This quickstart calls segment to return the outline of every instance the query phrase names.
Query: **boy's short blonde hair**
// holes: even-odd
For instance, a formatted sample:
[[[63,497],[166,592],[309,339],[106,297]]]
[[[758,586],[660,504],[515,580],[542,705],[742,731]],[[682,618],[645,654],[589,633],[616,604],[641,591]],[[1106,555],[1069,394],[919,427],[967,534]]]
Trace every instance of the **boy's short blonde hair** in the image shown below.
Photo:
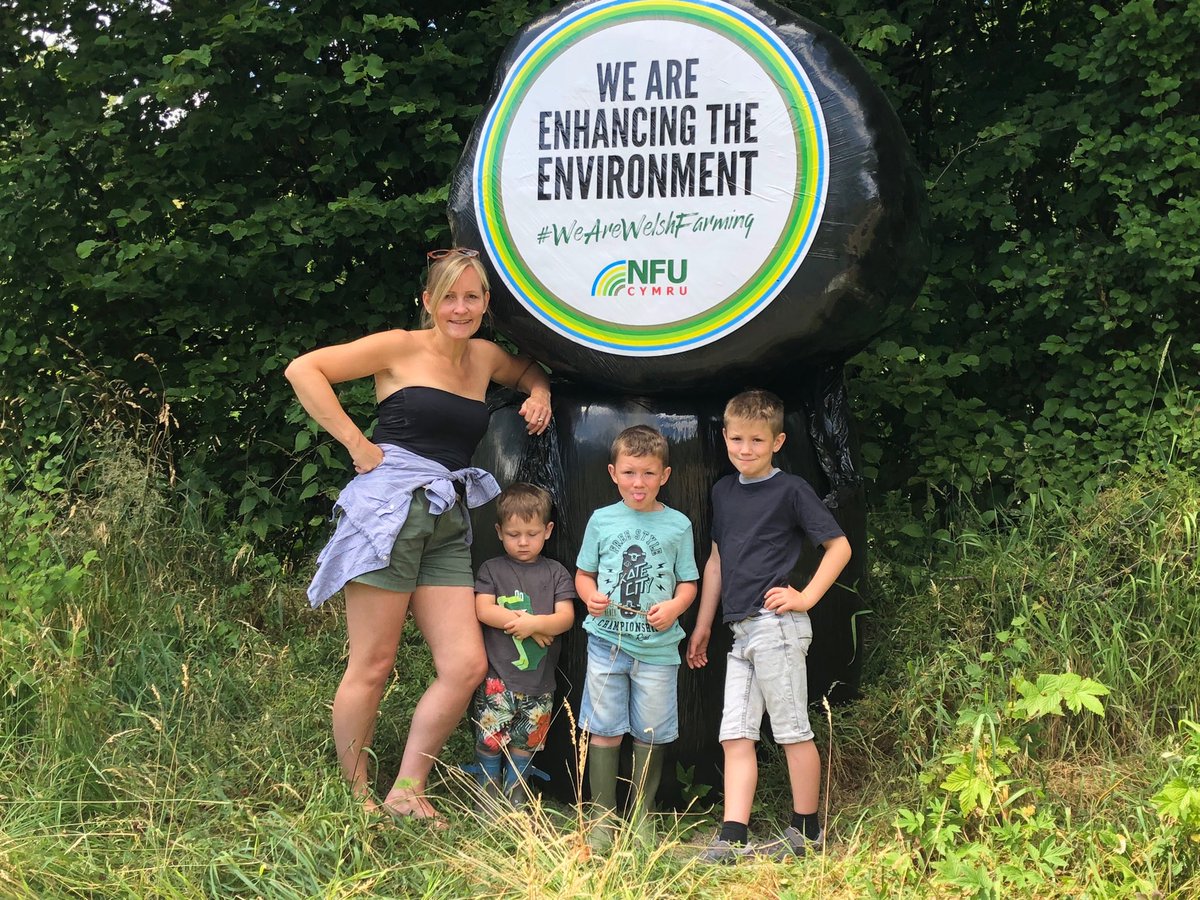
[[[636,425],[625,429],[613,440],[610,452],[610,462],[615,464],[620,454],[636,457],[654,456],[660,460],[664,467],[669,466],[669,456],[668,443],[661,433],[653,427],[645,425]]]
[[[733,397],[726,405],[723,416],[723,424],[727,428],[732,420],[752,422],[758,421],[766,422],[773,436],[777,436],[783,432],[784,408],[782,400],[772,392],[761,390],[747,390]]]
[[[498,498],[496,507],[497,523],[503,526],[509,519],[516,518],[526,522],[539,521],[544,525],[551,521],[552,499],[548,491],[535,485],[524,482],[516,482],[504,489]]]

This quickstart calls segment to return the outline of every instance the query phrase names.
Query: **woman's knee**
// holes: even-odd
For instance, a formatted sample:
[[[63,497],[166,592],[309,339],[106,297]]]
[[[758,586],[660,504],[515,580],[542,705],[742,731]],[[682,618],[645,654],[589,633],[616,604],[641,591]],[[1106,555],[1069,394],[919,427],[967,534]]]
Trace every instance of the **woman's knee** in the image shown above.
[[[450,683],[472,690],[482,682],[487,675],[488,667],[486,654],[481,646],[477,651],[473,649],[456,655],[447,659],[435,660],[435,667],[438,677]]]
[[[483,681],[488,667],[481,629],[474,610],[474,597],[468,589],[454,588],[432,588],[418,591],[413,597],[417,623],[430,648],[438,679],[443,682],[473,688]]]
[[[384,652],[351,654],[343,679],[357,685],[382,691],[386,686],[394,671],[396,652]]]

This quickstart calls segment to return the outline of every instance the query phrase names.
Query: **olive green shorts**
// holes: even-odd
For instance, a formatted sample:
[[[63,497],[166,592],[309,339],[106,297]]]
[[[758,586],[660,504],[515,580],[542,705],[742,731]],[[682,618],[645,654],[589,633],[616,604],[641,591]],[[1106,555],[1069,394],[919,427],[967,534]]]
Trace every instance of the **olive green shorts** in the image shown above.
[[[419,586],[474,586],[470,549],[467,543],[467,512],[461,500],[438,517],[430,514],[428,500],[423,489],[417,489],[414,493],[407,518],[393,545],[389,563],[386,567],[357,576],[354,582],[401,593],[409,593]]]

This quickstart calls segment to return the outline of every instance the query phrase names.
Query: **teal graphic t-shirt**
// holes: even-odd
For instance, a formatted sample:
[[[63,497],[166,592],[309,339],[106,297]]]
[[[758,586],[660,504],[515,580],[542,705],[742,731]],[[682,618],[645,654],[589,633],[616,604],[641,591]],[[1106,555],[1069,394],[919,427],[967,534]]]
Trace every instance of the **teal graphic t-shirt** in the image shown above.
[[[691,523],[684,514],[665,506],[659,511],[641,512],[630,509],[623,501],[594,511],[587,525],[576,563],[578,570],[596,573],[598,590],[610,598],[610,603],[603,616],[588,615],[582,625],[588,633],[617,645],[636,659],[653,664],[680,664],[678,644],[686,636],[677,621],[664,632],[657,632],[647,621],[646,614],[652,606],[673,596],[678,583],[699,580]]]

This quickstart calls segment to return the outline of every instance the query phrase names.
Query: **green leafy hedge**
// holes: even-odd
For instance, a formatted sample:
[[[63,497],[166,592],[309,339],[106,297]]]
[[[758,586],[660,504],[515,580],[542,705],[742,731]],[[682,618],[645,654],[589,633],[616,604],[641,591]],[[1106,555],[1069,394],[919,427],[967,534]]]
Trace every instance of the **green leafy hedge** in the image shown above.
[[[267,4],[17,2],[0,14],[0,439],[18,455],[57,432],[82,459],[103,424],[82,425],[111,382],[120,384],[172,442],[179,475],[201,490],[227,496],[243,526],[289,550],[346,472],[343,453],[310,427],[280,374],[288,359],[309,348],[410,321],[425,248],[448,241],[444,216],[449,174],[483,102],[502,48],[547,2],[306,3],[293,8]],[[975,4],[949,0],[822,0],[788,4],[843,36],[873,71],[899,110],[926,176],[931,203],[933,256],[926,288],[901,323],[853,361],[852,374],[868,469],[885,490],[993,492],[996,498],[1090,482],[1121,461],[1196,458],[1200,393],[1196,268],[1200,253],[1200,117],[1194,85],[1200,77],[1200,8],[1193,2]],[[346,395],[357,414],[369,415],[369,391]]]
[[[483,104],[497,55],[538,4],[423,2],[383,15],[378,3],[13,3],[0,14],[0,396],[6,437],[16,447],[32,447],[36,437],[75,426],[63,409],[88,411],[96,378],[74,378],[82,370],[146,391],[139,401],[171,430],[182,474],[233,496],[234,509],[259,534],[293,532],[306,518],[297,499],[320,470],[344,468],[343,458],[303,430],[305,420],[281,374],[288,359],[315,346],[351,339],[388,326],[408,326],[424,269],[423,250],[448,240],[444,213],[449,173]],[[342,474],[322,471],[320,483],[333,485]]]
[[[1134,457],[1196,459],[1200,452],[1200,318],[1195,314],[1200,238],[1200,107],[1193,86],[1200,77],[1200,7],[1193,3],[1020,4],[950,5],[919,0],[866,11],[855,3],[834,3],[833,12],[857,11],[846,20],[849,40],[869,55],[896,102],[924,165],[932,210],[934,259],[924,292],[898,328],[858,357],[854,393],[869,436],[868,456],[884,485],[1030,492],[1046,487],[1069,490]]]

